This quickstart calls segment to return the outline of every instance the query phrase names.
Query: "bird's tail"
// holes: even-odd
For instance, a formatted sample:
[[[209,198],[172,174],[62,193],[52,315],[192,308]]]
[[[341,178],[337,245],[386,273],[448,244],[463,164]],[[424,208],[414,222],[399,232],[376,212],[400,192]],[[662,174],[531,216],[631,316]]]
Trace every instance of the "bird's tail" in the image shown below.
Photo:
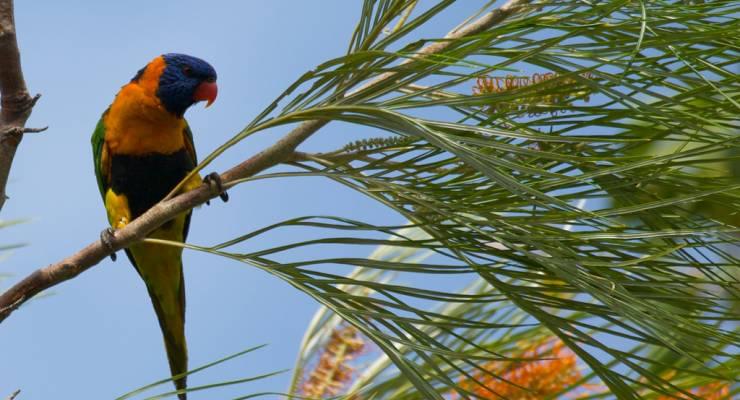
[[[127,253],[145,282],[160,325],[169,362],[170,370],[173,376],[187,372],[188,359],[185,335],[185,291],[181,257],[181,249],[159,245],[140,243],[131,247]],[[186,376],[174,380],[175,387],[179,390],[186,388]],[[187,396],[184,392],[178,395],[179,400],[186,400]]]
[[[149,292],[162,332],[171,373],[174,376],[187,372],[188,366],[188,355],[184,329],[185,317],[185,307],[184,284],[181,271],[180,288],[179,293],[171,293],[171,295],[177,295],[179,299],[164,299],[150,288]],[[186,389],[186,375],[173,381],[177,390]],[[179,400],[187,400],[186,392],[178,395]],[[174,303],[175,307],[169,306]]]

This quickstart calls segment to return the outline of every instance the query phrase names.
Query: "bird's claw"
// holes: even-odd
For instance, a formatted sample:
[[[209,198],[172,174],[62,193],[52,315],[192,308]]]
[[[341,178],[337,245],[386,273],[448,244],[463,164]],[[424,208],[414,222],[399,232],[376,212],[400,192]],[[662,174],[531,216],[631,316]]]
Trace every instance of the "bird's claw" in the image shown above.
[[[104,247],[111,252],[110,256],[111,260],[115,262],[117,260],[117,256],[112,242],[114,238],[115,231],[112,227],[108,227],[101,232],[100,236],[100,240]]]
[[[203,178],[204,183],[208,184],[213,190],[219,194],[220,199],[224,202],[228,202],[229,198],[228,193],[224,189],[222,180],[220,176],[216,171],[205,176],[204,180]],[[210,205],[210,201],[207,201],[206,204]]]

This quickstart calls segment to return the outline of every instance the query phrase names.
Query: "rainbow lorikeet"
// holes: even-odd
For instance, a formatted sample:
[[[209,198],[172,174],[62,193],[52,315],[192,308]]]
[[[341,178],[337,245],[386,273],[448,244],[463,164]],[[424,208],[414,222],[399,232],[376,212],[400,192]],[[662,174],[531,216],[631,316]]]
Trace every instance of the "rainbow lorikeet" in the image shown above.
[[[99,120],[92,137],[92,143],[96,177],[111,227],[100,234],[104,245],[110,246],[111,235],[163,199],[197,164],[192,132],[183,116],[187,109],[196,102],[207,101],[207,107],[217,98],[216,72],[213,67],[203,60],[183,54],[165,54],[154,59],[138,72],[130,82],[122,87],[111,104]],[[187,349],[184,330],[185,316],[185,292],[181,258],[182,248],[146,243],[137,243],[126,249],[127,256],[145,283],[161,327],[172,376],[187,372]],[[181,242],[186,241],[191,213],[187,212],[166,223],[149,235],[149,237]],[[196,175],[185,183],[182,190],[187,191],[201,185],[201,178]],[[177,390],[186,388],[186,377],[175,380]],[[217,173],[207,177],[217,181]],[[185,400],[187,394],[181,393],[178,398]],[[222,199],[228,199],[223,192]]]

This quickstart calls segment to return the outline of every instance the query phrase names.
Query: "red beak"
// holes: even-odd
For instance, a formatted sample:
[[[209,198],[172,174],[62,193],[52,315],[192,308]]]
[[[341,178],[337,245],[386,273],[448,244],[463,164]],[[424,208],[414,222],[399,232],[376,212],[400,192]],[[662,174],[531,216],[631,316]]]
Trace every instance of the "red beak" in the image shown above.
[[[205,81],[200,83],[196,89],[193,96],[193,101],[207,101],[206,108],[210,106],[216,99],[218,91],[218,87],[216,83],[212,82]]]

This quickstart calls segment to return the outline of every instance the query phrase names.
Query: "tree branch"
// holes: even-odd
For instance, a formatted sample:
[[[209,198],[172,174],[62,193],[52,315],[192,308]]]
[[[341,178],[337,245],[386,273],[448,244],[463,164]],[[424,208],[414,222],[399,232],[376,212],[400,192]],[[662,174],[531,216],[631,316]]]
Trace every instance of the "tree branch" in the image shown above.
[[[56,263],[37,270],[0,295],[0,323],[26,301],[42,291],[74,277],[98,263],[111,254],[110,250],[97,239],[78,252]],[[124,227],[116,231],[111,241],[112,250],[117,251],[145,238],[147,234],[178,215],[206,202],[219,195],[217,188],[204,184],[195,189],[159,203]],[[313,120],[303,122],[273,145],[220,175],[225,189],[236,185],[235,181],[250,177],[292,157],[295,150],[300,144],[328,123],[328,120]],[[446,38],[459,38],[478,34],[501,22],[510,15],[518,11],[530,1],[524,0],[510,0],[501,7],[486,14],[477,20],[447,35]],[[414,58],[420,58],[426,55],[441,53],[451,46],[452,41],[439,41],[422,48]],[[394,77],[395,73],[384,73],[357,90],[364,90]],[[0,4],[9,2],[6,0],[0,0]]]
[[[13,159],[24,133],[41,131],[45,129],[37,130],[24,128],[25,124],[31,113],[32,108],[41,95],[31,97],[28,92],[22,71],[15,27],[13,0],[0,0],[0,139],[0,211],[6,200],[6,186]]]

